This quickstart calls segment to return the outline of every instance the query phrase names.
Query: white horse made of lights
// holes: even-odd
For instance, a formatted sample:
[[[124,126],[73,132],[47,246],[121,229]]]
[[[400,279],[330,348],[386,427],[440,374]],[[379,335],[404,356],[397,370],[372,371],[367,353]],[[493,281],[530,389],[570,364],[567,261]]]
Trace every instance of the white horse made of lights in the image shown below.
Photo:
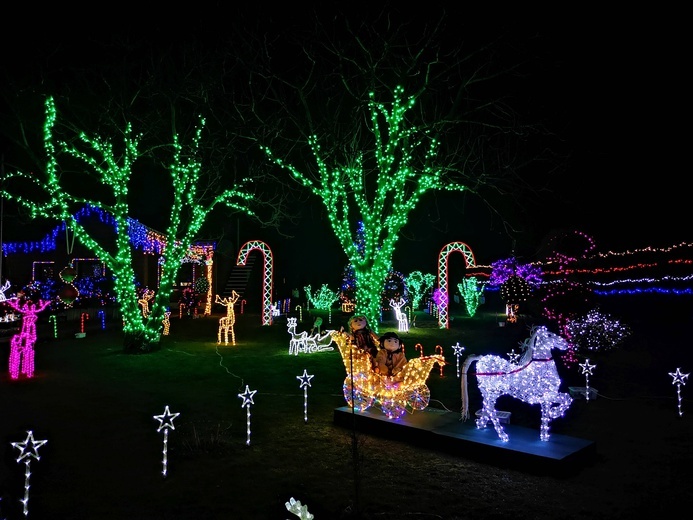
[[[467,372],[470,365],[476,361],[476,375],[483,402],[481,414],[476,421],[477,428],[485,428],[491,421],[500,439],[506,443],[509,439],[500,422],[495,406],[497,399],[503,395],[508,395],[530,404],[539,404],[541,408],[541,419],[540,440],[549,441],[549,428],[551,420],[561,417],[572,403],[572,399],[568,394],[559,392],[561,381],[551,353],[552,349],[566,350],[569,346],[568,341],[558,335],[548,331],[544,326],[533,327],[530,337],[522,344],[525,351],[519,361],[513,362],[495,355],[469,356],[465,361],[461,372],[462,400],[462,416],[465,420],[469,418],[467,384]]]

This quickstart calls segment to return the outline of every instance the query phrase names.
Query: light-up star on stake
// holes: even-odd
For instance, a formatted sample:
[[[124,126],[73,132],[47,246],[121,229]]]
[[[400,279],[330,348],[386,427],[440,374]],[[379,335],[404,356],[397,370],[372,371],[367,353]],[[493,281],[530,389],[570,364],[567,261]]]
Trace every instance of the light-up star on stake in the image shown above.
[[[300,380],[300,388],[304,388],[304,421],[306,424],[308,420],[307,413],[307,389],[311,386],[310,381],[315,375],[308,375],[306,369],[304,369],[303,375],[299,376],[295,376]]]
[[[250,436],[251,432],[250,425],[250,420],[251,414],[250,409],[250,405],[254,404],[253,397],[257,391],[257,390],[250,391],[247,384],[244,393],[238,395],[239,398],[243,399],[243,402],[241,406],[247,408],[247,436],[246,445],[250,445]]]
[[[29,483],[31,474],[30,465],[32,457],[39,461],[38,449],[45,444],[48,440],[34,440],[33,431],[28,430],[26,439],[22,442],[12,442],[11,445],[20,450],[20,454],[16,461],[17,462],[24,460],[25,468],[24,498],[20,500],[23,505],[23,513],[25,517],[28,515],[28,506],[30,485]]]
[[[517,364],[520,358],[520,354],[516,353],[514,349],[511,349],[511,352],[508,353],[509,361],[514,364]]]
[[[164,479],[167,475],[167,457],[168,435],[169,429],[174,430],[173,420],[178,417],[181,413],[170,413],[169,405],[165,405],[164,414],[152,416],[159,421],[159,425],[157,432],[164,430],[162,472]]]
[[[582,370],[581,374],[584,374],[586,378],[585,397],[588,402],[590,398],[589,377],[596,366],[589,363],[589,359],[586,359],[584,363],[579,364]]]
[[[460,375],[460,366],[459,364],[460,358],[463,354],[465,347],[459,345],[459,341],[456,343],[457,344],[452,346],[453,352],[456,357],[456,362],[457,376],[459,379]]]
[[[680,368],[676,368],[676,372],[668,374],[673,378],[672,384],[674,384],[677,386],[678,410],[679,416],[683,415],[681,404],[682,404],[681,389],[681,385],[685,385],[687,379],[690,374],[688,373],[685,374],[681,373]]]

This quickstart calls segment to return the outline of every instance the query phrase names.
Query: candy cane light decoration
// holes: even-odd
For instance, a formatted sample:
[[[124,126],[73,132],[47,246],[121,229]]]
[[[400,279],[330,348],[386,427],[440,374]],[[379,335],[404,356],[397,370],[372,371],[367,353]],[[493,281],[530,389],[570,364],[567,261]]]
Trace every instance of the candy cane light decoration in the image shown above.
[[[273,259],[271,249],[264,242],[255,240],[247,242],[240,249],[237,259],[237,265],[242,266],[246,265],[247,258],[250,252],[257,250],[261,252],[263,256],[264,276],[262,290],[263,294],[262,307],[262,325],[272,325],[271,301],[273,278]]]
[[[438,323],[440,328],[449,328],[448,313],[448,260],[451,253],[455,252],[459,252],[463,254],[465,260],[466,268],[471,268],[476,267],[474,256],[469,246],[462,242],[451,242],[442,248],[439,255],[439,277],[440,301],[438,305]]]

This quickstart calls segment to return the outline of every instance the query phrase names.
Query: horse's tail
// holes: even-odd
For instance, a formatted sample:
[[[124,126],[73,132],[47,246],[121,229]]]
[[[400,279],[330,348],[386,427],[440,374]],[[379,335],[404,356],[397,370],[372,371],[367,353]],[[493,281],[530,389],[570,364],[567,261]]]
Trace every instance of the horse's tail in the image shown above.
[[[461,399],[462,403],[461,412],[461,420],[465,420],[469,419],[469,406],[467,373],[470,365],[482,357],[478,355],[473,355],[466,358],[461,370]]]

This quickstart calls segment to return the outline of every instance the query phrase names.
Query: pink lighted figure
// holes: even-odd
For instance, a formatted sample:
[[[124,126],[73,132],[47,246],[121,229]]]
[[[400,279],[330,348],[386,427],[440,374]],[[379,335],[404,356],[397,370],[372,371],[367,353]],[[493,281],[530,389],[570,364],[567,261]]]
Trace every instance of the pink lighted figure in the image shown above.
[[[36,340],[36,323],[38,319],[38,313],[42,311],[50,304],[50,300],[36,303],[28,300],[21,304],[18,300],[6,300],[4,303],[9,306],[17,312],[23,315],[22,324],[20,332],[11,338],[10,350],[9,367],[11,379],[18,379],[20,373],[25,374],[28,378],[32,378],[34,373],[34,347]]]

